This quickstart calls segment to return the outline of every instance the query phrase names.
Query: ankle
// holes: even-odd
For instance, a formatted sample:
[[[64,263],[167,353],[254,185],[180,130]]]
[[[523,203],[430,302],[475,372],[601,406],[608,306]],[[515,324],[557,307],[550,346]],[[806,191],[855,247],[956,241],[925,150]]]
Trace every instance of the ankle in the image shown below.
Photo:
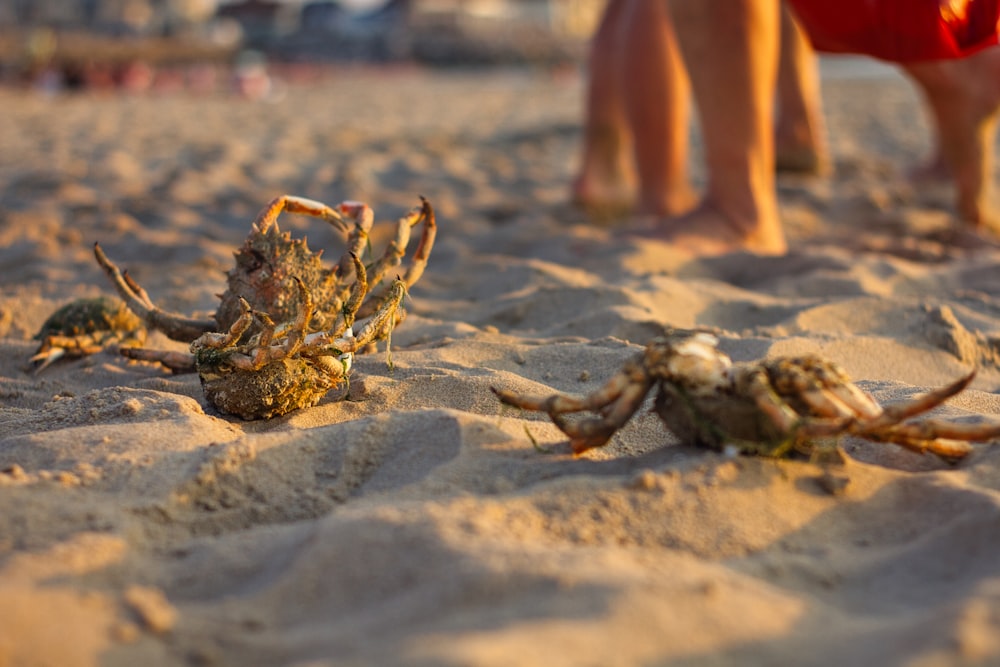
[[[730,229],[733,235],[741,240],[742,245],[749,250],[771,254],[782,253],[788,248],[778,214],[776,203],[772,206],[767,202],[740,203],[706,198],[698,208],[707,217],[713,217]]]
[[[667,217],[678,216],[690,210],[697,203],[697,198],[693,189],[687,183],[680,185],[675,185],[667,187],[643,189],[639,195],[635,212],[640,215],[650,215],[658,217]]]
[[[748,227],[745,221],[734,221],[707,201],[703,203],[686,215],[661,221],[655,236],[695,255],[706,256],[742,251],[771,255],[783,254],[788,249],[782,231],[776,220]]]

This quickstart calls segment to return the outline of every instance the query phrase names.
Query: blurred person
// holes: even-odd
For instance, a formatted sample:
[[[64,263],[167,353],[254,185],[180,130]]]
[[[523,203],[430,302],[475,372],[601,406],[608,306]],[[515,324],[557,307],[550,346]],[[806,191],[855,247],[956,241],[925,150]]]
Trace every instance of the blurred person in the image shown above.
[[[997,228],[996,214],[991,208],[993,160],[993,148],[1000,105],[1000,49],[996,48],[1000,37],[1000,0],[880,0],[874,3],[860,3],[856,0],[840,7],[816,0],[789,0],[815,47],[824,52],[860,53],[898,64],[922,94],[929,110],[935,135],[934,158],[917,174],[951,177],[956,187],[956,210],[961,219],[976,229]]]
[[[691,84],[674,27],[675,23],[667,2],[639,0],[610,0],[592,44],[581,167],[573,185],[573,200],[585,207],[660,216],[677,216],[691,210],[697,201],[688,173]],[[777,144],[777,167],[796,172],[820,173],[826,165],[815,56],[807,40],[786,10],[780,19],[783,43],[778,91],[779,116],[773,130]],[[783,241],[761,239],[759,250],[773,245],[784,249]],[[732,137],[724,125],[721,141],[747,141]],[[740,26],[727,26],[723,20],[717,29],[721,32]],[[771,237],[780,237],[780,229],[769,232]],[[722,100],[721,104],[731,108],[733,102]],[[709,156],[709,171],[714,169]]]
[[[775,167],[818,173],[826,167],[816,59],[810,40],[824,51],[862,53],[901,64],[926,97],[936,129],[935,158],[923,175],[949,175],[956,184],[958,214],[973,227],[986,227],[991,221],[989,198],[996,113],[1000,103],[1000,50],[987,48],[997,42],[998,0],[889,0],[825,4],[820,0],[788,0],[802,18],[803,31],[778,0],[656,0],[611,0],[593,43],[582,165],[573,187],[573,199],[587,206],[625,205],[635,200],[635,211],[660,216],[657,234],[702,255],[742,248],[763,253],[782,253],[786,247],[778,216],[774,179]],[[688,110],[691,97],[697,102],[704,136],[708,183],[701,202],[696,207],[687,174]]]
[[[629,210],[635,202],[637,212],[673,215],[686,210],[695,199],[688,182],[687,165],[688,152],[689,86],[665,3],[657,1],[629,0],[609,0],[591,46],[581,167],[573,186],[573,201],[589,208]]]
[[[268,70],[268,65],[266,56],[258,51],[247,50],[240,53],[237,57],[233,73],[233,86],[236,93],[243,98],[256,101],[262,100],[270,96],[273,91],[273,82]]]

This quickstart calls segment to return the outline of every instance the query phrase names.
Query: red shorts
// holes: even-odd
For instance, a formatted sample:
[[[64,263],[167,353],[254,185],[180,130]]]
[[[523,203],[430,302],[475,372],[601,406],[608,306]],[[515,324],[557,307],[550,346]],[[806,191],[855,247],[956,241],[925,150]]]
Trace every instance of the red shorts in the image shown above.
[[[788,0],[815,47],[819,51],[862,54],[893,62],[908,62],[959,58],[998,43],[998,22],[1000,18],[1000,0]]]

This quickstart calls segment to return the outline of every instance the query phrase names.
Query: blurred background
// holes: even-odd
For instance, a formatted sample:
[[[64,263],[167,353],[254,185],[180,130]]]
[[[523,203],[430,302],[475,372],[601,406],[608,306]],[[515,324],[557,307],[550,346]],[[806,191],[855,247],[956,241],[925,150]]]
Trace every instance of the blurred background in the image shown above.
[[[109,88],[140,90],[155,88],[187,88],[207,91],[235,81],[238,91],[251,97],[266,91],[270,77],[277,75],[295,77],[328,63],[418,63],[439,66],[532,64],[555,65],[580,62],[607,0],[0,0],[0,82],[51,91]]]

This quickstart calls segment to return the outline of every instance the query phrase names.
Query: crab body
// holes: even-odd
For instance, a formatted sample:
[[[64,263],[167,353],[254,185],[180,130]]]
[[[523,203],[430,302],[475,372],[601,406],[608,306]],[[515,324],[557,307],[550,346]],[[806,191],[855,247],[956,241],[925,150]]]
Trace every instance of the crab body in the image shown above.
[[[388,337],[404,316],[401,299],[422,274],[435,239],[436,229],[433,209],[426,200],[398,221],[395,235],[382,255],[365,265],[360,258],[368,247],[374,216],[370,207],[358,202],[344,202],[334,208],[312,200],[287,195],[275,198],[258,214],[242,247],[235,252],[235,265],[227,274],[227,288],[212,319],[190,318],[158,308],[139,285],[108,258],[95,243],[95,257],[123,299],[127,311],[138,323],[163,332],[170,338],[190,344],[190,353],[123,348],[122,353],[133,359],[159,363],[177,372],[198,371],[208,402],[221,411],[248,419],[268,418],[315,404],[332,389],[347,385],[353,355]],[[278,230],[277,219],[281,212],[300,213],[323,219],[347,235],[347,248],[337,265],[326,267],[321,260],[321,252],[311,252],[305,241]],[[388,272],[402,263],[413,226],[423,223],[420,241],[405,272],[388,281]],[[41,349],[34,359],[46,362],[57,353]],[[75,346],[63,340],[63,353]]]
[[[325,267],[321,260],[322,252],[311,252],[304,238],[292,238],[289,232],[281,232],[275,224],[262,229],[255,225],[241,248],[234,253],[235,265],[227,274],[227,289],[220,297],[220,304],[214,316],[216,330],[225,331],[238,319],[241,313],[240,298],[246,299],[254,309],[267,313],[277,321],[288,321],[294,318],[300,307],[298,293],[294,288],[294,278],[301,279],[308,287],[320,309],[314,314],[316,330],[330,325],[330,313],[336,311],[342,304],[338,301],[340,282],[337,267]]]
[[[39,362],[38,372],[61,357],[77,357],[94,353],[113,343],[124,345],[142,345],[147,333],[143,321],[129,310],[122,300],[101,295],[100,297],[79,299],[59,308],[45,321],[35,338],[40,341],[40,346],[30,361]]]
[[[697,404],[697,410],[692,410],[691,396],[676,386],[664,383],[660,386],[654,402],[654,410],[674,435],[682,441],[721,451],[730,442],[757,443],[760,451],[773,450],[782,446],[791,434],[785,432],[762,413],[753,399],[733,392],[726,392],[716,396],[701,396]]]
[[[216,375],[200,373],[202,384],[207,400],[222,412],[235,415],[247,420],[266,419],[300,409],[315,406],[336,384],[307,361],[296,359],[285,359],[271,364],[257,371],[241,371],[232,375]]]
[[[269,418],[314,405],[333,389],[338,388],[340,399],[346,394],[354,353],[375,340],[388,337],[399,315],[406,288],[402,280],[397,279],[392,284],[387,300],[355,336],[351,327],[333,334],[327,331],[308,333],[307,324],[311,321],[314,307],[310,291],[303,281],[296,280],[301,306],[293,321],[278,327],[268,315],[254,310],[246,300],[240,300],[241,314],[226,334],[208,333],[195,340],[190,347],[207,400],[219,410],[248,420]],[[245,342],[240,342],[256,320],[262,328]],[[163,356],[139,357],[133,350],[128,356],[164,362]]]
[[[222,411],[248,420],[265,419],[315,405],[336,386],[347,387],[346,372],[330,372],[329,363],[341,364],[334,358],[288,357],[271,362],[255,370],[232,368],[218,354],[208,355],[196,355],[199,374],[204,393],[208,401]]]
[[[558,394],[546,397],[532,397],[494,388],[501,402],[525,409],[547,412],[555,424],[569,436],[574,453],[605,445],[640,407],[650,391],[657,390],[653,408],[669,430],[684,441],[719,450],[732,446],[744,453],[780,456],[796,451],[812,452],[816,442],[850,435],[878,442],[894,443],[917,452],[930,452],[949,460],[961,459],[973,450],[969,442],[986,441],[1000,437],[1000,423],[960,423],[930,419],[907,421],[928,411],[965,389],[974,377],[973,373],[909,402],[884,407],[854,384],[838,365],[817,356],[782,357],[749,364],[733,364],[728,356],[718,350],[715,337],[705,333],[673,332],[653,340],[639,356],[631,360],[601,388],[584,398]],[[581,412],[596,412],[596,417],[571,420],[568,415]]]

